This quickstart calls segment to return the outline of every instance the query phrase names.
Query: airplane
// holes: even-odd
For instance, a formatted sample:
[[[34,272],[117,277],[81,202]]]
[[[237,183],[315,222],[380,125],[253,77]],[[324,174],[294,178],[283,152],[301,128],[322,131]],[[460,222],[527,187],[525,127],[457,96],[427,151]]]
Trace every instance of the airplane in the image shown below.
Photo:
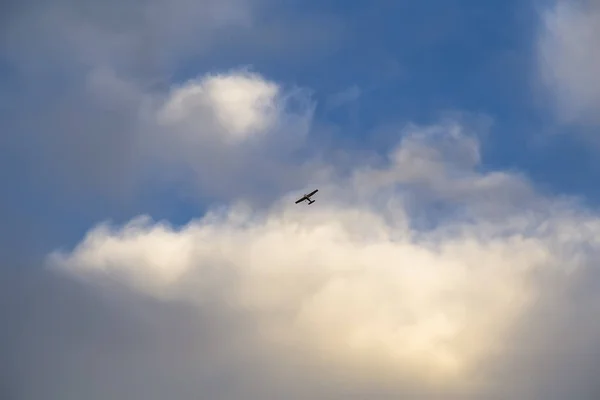
[[[304,194],[304,196],[297,200],[295,203],[296,204],[300,203],[306,200],[308,201],[308,206],[316,201],[314,200],[309,199],[316,193],[318,192],[318,189],[315,189],[314,191],[308,194]]]

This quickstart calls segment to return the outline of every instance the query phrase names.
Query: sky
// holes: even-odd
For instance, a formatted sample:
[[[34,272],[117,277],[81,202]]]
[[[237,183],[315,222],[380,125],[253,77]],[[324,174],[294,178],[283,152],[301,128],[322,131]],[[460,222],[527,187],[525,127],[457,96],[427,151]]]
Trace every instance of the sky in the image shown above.
[[[331,399],[598,399],[600,276],[597,265],[600,254],[600,144],[597,135],[600,129],[600,3],[592,0],[421,1],[165,0],[5,1],[0,7],[0,174],[3,184],[0,218],[0,394],[9,400],[66,399],[188,400]],[[314,187],[320,189],[312,206],[293,202]]]

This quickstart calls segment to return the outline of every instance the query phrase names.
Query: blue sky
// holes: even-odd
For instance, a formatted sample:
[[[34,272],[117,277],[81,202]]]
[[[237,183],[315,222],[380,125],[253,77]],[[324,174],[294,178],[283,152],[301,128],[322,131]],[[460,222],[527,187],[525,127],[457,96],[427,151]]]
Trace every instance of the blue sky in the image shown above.
[[[12,329],[0,339],[0,371],[15,377],[7,387],[15,399],[66,398],[189,399],[201,394],[213,399],[314,398],[437,396],[465,399],[519,398],[530,399],[598,398],[595,372],[600,326],[595,320],[600,244],[598,133],[600,126],[600,8],[592,0],[506,1],[428,0],[415,1],[179,0],[108,1],[34,0],[0,7],[0,153],[3,188],[0,215],[0,299],[0,315]],[[320,189],[315,205],[294,207],[292,199],[315,186]]]

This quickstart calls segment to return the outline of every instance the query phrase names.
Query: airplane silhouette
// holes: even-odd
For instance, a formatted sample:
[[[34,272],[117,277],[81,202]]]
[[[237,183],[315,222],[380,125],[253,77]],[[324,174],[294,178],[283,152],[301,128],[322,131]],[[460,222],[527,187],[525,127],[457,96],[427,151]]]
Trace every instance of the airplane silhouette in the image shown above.
[[[308,201],[308,206],[316,201],[314,200],[309,199],[316,193],[318,192],[318,189],[317,189],[312,192],[308,194],[304,194],[303,197],[302,197],[296,201],[295,200],[295,205],[304,201]]]

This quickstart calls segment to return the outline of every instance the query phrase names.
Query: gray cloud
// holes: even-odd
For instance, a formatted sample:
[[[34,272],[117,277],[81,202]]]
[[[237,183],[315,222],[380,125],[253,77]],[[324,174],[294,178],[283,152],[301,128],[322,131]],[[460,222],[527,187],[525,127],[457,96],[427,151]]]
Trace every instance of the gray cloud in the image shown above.
[[[568,1],[557,0],[551,9],[546,10],[543,14],[537,47],[538,67],[540,81],[552,96],[552,106],[556,107],[560,121],[585,125],[597,125],[600,121],[597,114],[600,109],[600,82],[597,78],[597,67],[600,63],[600,8],[597,2],[588,0]]]
[[[212,38],[212,33],[225,27],[245,25],[251,19],[254,3],[234,0],[227,2],[202,1],[198,2],[169,2],[150,0],[139,2],[81,2],[63,0],[49,3],[28,2],[12,7],[11,17],[6,25],[0,49],[4,57],[14,69],[11,97],[1,115],[7,132],[3,140],[10,144],[9,151],[18,151],[18,156],[28,164],[32,182],[36,187],[57,185],[60,189],[54,191],[95,197],[100,196],[121,200],[132,195],[138,159],[139,124],[137,112],[144,93],[156,83],[164,83],[173,65],[193,39],[195,51],[205,51]]]
[[[140,113],[146,103],[159,96],[167,96],[171,88],[171,74],[176,73],[182,64],[198,65],[197,75],[201,77],[208,71],[214,71],[214,65],[208,66],[205,60],[251,48],[255,53],[265,55],[280,51],[282,44],[273,47],[272,36],[284,41],[286,34],[271,35],[270,29],[282,29],[262,21],[269,18],[271,3],[267,0],[190,1],[186,0],[168,1],[156,0],[105,2],[61,0],[48,3],[33,1],[10,4],[0,43],[0,56],[9,68],[10,76],[0,102],[0,117],[3,121],[2,159],[15,159],[15,174],[26,172],[31,189],[51,198],[58,204],[93,202],[106,204],[112,210],[121,210],[139,203],[138,195],[145,186],[147,139],[157,128],[140,123]],[[193,194],[230,196],[223,184],[218,188],[218,178],[213,178],[213,188],[205,187]],[[230,159],[238,162],[234,176],[250,161],[268,160],[261,154],[248,160],[247,154],[232,154]],[[287,21],[298,30],[306,30],[307,16],[285,15],[277,24]],[[208,171],[227,156],[206,152],[198,158],[208,160],[202,170]],[[256,166],[257,170],[278,171],[267,163],[262,167]],[[256,182],[257,185],[278,186],[270,182]],[[326,18],[321,24],[324,29],[331,20]],[[322,33],[323,42],[330,35]],[[14,174],[11,179],[22,181]]]

